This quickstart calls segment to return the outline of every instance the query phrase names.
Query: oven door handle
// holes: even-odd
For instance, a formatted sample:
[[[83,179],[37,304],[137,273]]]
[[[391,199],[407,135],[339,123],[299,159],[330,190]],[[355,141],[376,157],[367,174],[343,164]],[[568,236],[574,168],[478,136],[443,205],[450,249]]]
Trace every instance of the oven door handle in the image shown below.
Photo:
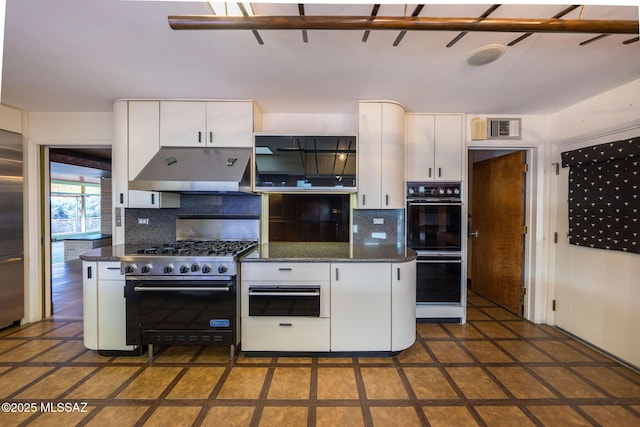
[[[413,202],[411,201],[407,202],[407,203],[409,207],[414,206],[424,206],[445,205],[449,206],[456,205],[462,205],[462,201],[460,200],[437,200],[433,199],[435,200],[431,200],[423,202]]]
[[[257,292],[249,291],[248,295],[251,296],[319,296],[321,292],[317,291],[303,292]]]
[[[422,260],[418,259],[416,263],[462,263],[462,259],[434,259]]]
[[[152,292],[175,291],[187,291],[191,292],[195,291],[210,292],[228,292],[231,290],[230,287],[179,287],[181,286],[173,287],[153,287],[137,286],[132,289],[135,291],[148,291]]]

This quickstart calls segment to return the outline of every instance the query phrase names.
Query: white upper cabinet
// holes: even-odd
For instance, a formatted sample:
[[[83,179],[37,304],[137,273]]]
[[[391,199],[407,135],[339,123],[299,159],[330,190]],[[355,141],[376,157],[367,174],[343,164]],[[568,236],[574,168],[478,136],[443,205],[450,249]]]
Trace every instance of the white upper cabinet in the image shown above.
[[[129,101],[128,159],[128,176],[130,180],[133,180],[159,150],[159,101]]]
[[[160,101],[160,146],[189,147],[252,147],[253,143],[254,119],[254,107],[252,101]]]
[[[370,102],[364,101],[359,103],[358,180],[358,207],[370,209],[392,209],[403,208],[404,202],[405,131],[405,112],[402,106],[393,102]]]
[[[406,156],[407,160],[406,181],[461,181],[463,177],[463,117],[459,114],[407,114],[406,118],[407,138],[407,147]]]

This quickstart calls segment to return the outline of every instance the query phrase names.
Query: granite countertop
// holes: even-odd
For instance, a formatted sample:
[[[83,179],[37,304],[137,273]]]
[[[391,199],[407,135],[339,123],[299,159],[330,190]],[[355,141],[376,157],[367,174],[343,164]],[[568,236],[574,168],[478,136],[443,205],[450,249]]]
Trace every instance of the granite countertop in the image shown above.
[[[417,259],[417,253],[412,249],[402,245],[364,245],[345,243],[321,242],[272,242],[262,244],[246,255],[240,258],[240,262],[405,262]]]
[[[112,261],[119,262],[120,258],[129,255],[134,254],[139,250],[149,246],[148,244],[119,244],[121,245],[101,247],[84,252],[78,257],[82,260],[87,261],[96,261],[100,262],[105,261]]]
[[[322,242],[272,242],[260,245],[240,258],[240,262],[404,262],[417,259],[417,254],[413,249],[400,245],[363,245],[344,243]],[[82,253],[79,258],[84,261],[113,262],[120,262],[121,258],[134,254],[139,250],[146,248],[150,244],[120,244],[120,245],[97,248]]]

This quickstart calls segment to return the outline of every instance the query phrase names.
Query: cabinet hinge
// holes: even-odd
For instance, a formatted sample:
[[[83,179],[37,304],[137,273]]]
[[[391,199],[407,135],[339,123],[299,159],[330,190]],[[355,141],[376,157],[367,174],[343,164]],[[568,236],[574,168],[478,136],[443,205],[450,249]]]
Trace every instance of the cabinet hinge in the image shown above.
[[[552,163],[552,166],[555,166],[555,175],[559,175],[559,171],[560,163]]]
[[[528,228],[525,224],[525,226],[523,226],[523,234],[525,234],[525,236],[528,232]]]
[[[554,300],[556,299],[552,300],[552,311],[556,311],[556,300]]]
[[[523,169],[524,173],[528,173],[529,171],[529,165],[525,163],[524,165],[523,163]]]
[[[554,232],[554,236],[553,240],[556,245],[558,241],[558,233],[556,232]]]
[[[524,287],[523,286],[522,291],[523,296],[526,296],[527,292],[526,287]]]

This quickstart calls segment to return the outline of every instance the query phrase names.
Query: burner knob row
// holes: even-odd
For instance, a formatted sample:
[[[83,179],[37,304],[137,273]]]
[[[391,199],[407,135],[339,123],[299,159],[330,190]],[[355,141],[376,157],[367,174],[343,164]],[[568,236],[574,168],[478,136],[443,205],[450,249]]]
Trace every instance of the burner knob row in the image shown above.
[[[134,273],[137,269],[137,266],[134,264],[129,264],[131,265],[126,265],[124,268],[124,273],[126,274],[130,274]]]

